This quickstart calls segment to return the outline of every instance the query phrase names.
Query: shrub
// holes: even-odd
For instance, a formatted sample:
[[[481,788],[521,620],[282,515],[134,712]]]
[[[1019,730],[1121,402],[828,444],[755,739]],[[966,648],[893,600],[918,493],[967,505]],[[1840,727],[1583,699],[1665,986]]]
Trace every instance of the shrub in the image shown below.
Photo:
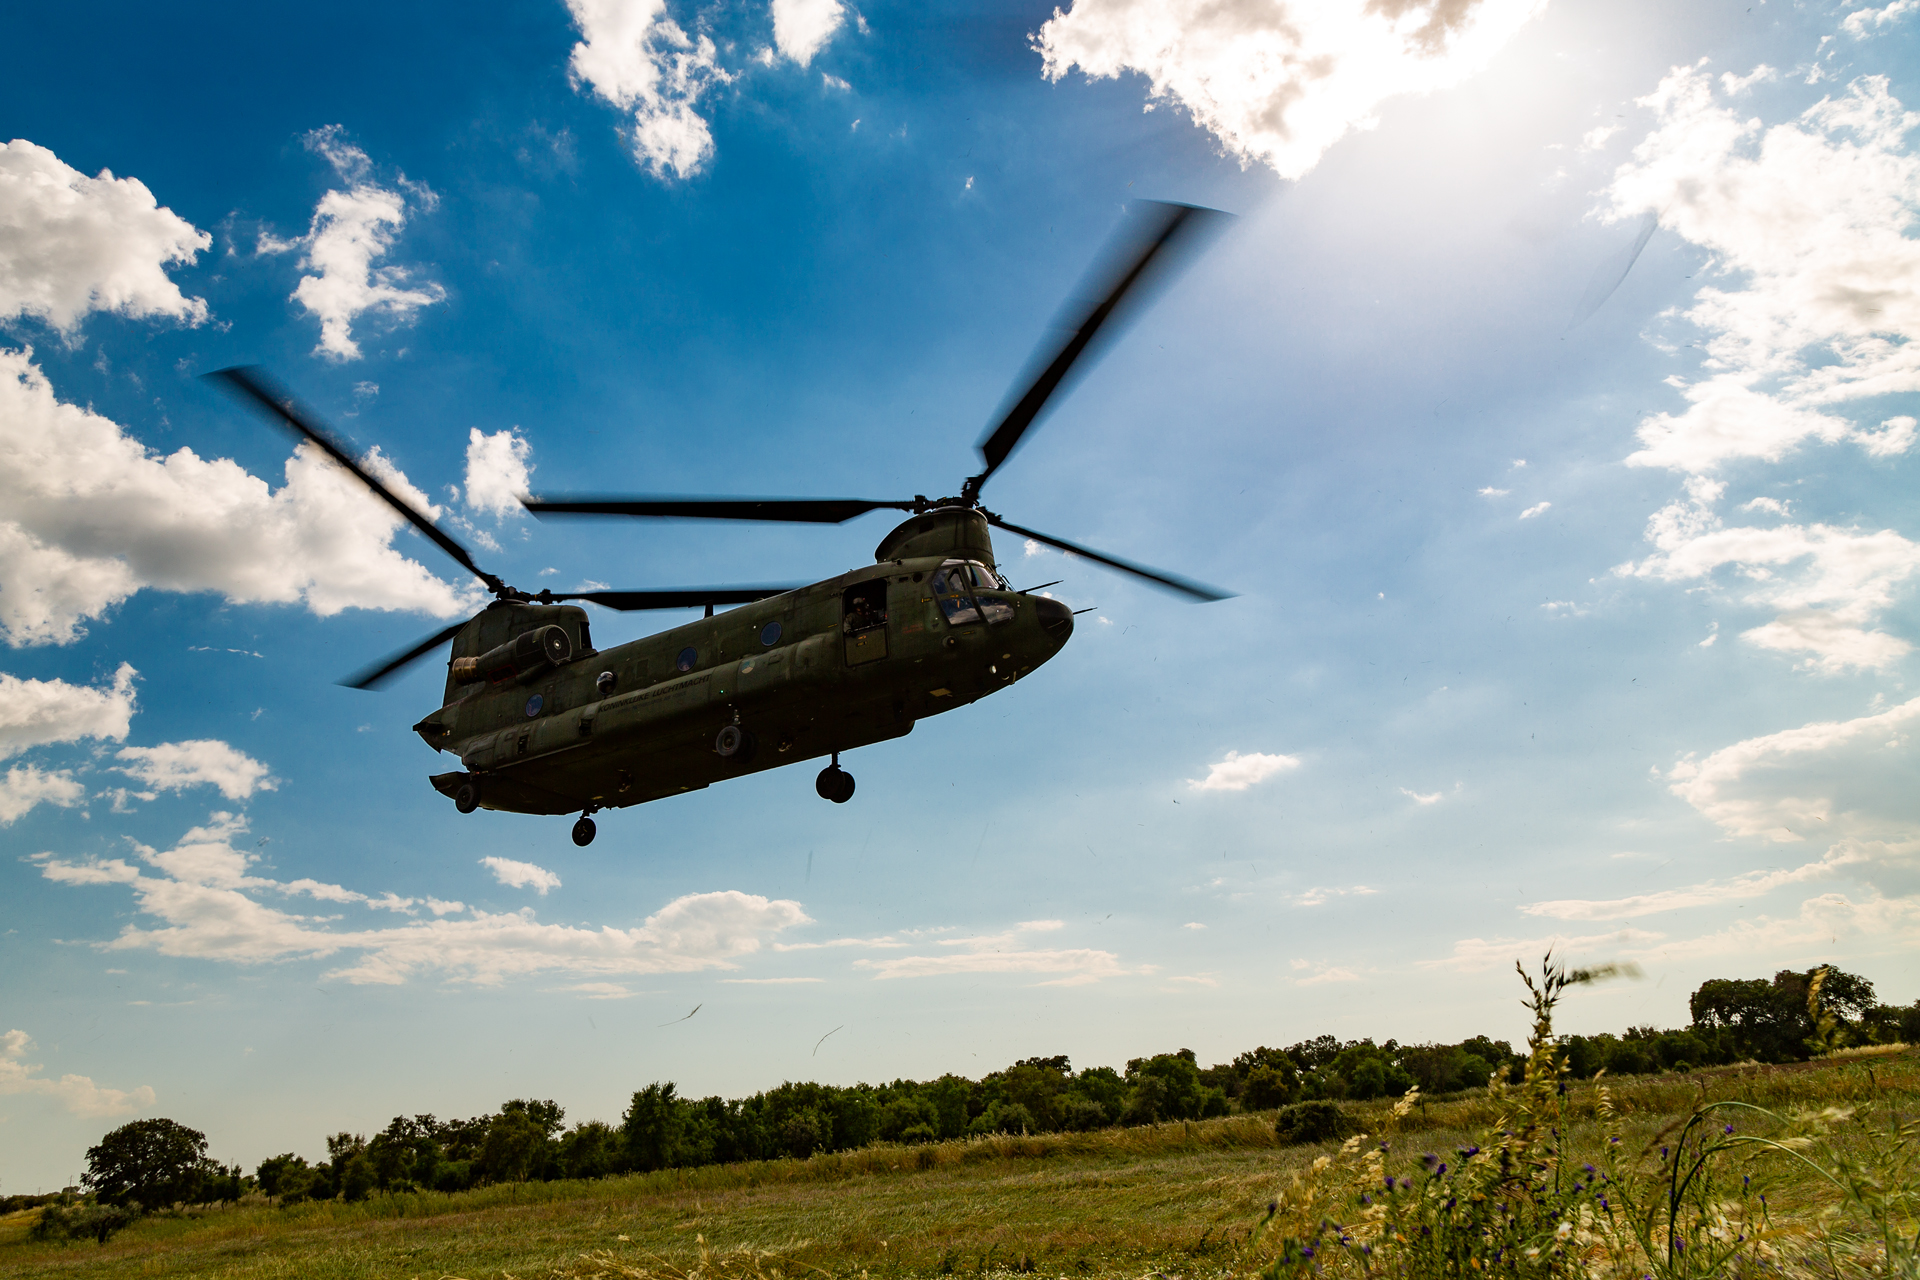
[[[113,1234],[131,1223],[138,1215],[137,1209],[113,1205],[87,1204],[68,1206],[53,1204],[45,1207],[28,1232],[28,1239],[35,1241],[59,1241],[91,1238],[102,1244]]]
[[[1343,1139],[1358,1130],[1355,1122],[1336,1104],[1322,1099],[1291,1104],[1280,1109],[1275,1126],[1276,1135],[1286,1144],[1301,1144]]]

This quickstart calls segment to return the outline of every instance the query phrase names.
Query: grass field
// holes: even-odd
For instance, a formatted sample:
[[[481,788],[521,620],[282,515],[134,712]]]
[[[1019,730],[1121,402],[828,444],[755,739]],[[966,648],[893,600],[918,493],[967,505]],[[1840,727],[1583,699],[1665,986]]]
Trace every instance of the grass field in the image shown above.
[[[1269,1116],[1248,1116],[1083,1134],[990,1138],[915,1147],[879,1147],[807,1160],[710,1167],[596,1181],[501,1185],[452,1195],[431,1193],[279,1208],[262,1201],[142,1220],[105,1243],[36,1244],[25,1239],[34,1212],[0,1218],[0,1276],[424,1277],[611,1277],[719,1275],[906,1277],[1030,1272],[1054,1276],[1211,1276],[1254,1271],[1264,1259],[1248,1243],[1269,1199],[1332,1146],[1278,1146]],[[1623,1143],[1644,1145],[1703,1100],[1743,1100],[1778,1111],[1855,1105],[1913,1115],[1920,1102],[1920,1052],[1908,1050],[1782,1067],[1747,1066],[1616,1081],[1610,1091]],[[1421,1103],[1398,1123],[1392,1160],[1415,1166],[1422,1151],[1448,1153],[1479,1138],[1511,1103],[1477,1092]],[[1784,1159],[1754,1165],[1778,1222],[1826,1232],[1849,1229],[1832,1188]],[[1597,1157],[1602,1140],[1593,1085],[1576,1085],[1569,1095],[1568,1161]],[[1387,1103],[1353,1108],[1375,1133],[1390,1123]]]

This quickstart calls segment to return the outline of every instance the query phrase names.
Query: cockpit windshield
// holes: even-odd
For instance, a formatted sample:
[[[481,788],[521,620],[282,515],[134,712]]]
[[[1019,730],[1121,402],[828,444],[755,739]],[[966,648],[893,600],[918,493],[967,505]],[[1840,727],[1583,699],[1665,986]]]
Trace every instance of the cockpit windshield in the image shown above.
[[[1005,600],[979,593],[1006,591],[1007,587],[994,571],[979,561],[947,561],[936,574],[933,583],[935,597],[951,626],[965,626],[984,619],[991,624],[1012,620],[1013,606]]]

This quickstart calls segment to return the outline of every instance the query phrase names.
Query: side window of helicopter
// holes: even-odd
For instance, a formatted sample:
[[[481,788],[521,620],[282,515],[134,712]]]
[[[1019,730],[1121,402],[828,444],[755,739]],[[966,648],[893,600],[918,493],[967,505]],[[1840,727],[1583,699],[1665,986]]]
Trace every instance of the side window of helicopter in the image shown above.
[[[950,625],[958,627],[980,621],[980,611],[973,597],[973,588],[968,563],[961,561],[948,561],[936,574],[933,581],[934,596]]]
[[[843,599],[843,630],[845,635],[850,636],[885,626],[888,620],[886,608],[886,579],[878,579],[848,588]]]
[[[976,597],[979,609],[989,624],[997,624],[1011,621],[1014,615],[1013,605],[1007,600],[991,596],[981,595]],[[991,569],[979,562],[968,562],[967,570],[976,588],[983,591],[1003,592],[1008,589],[1004,581]]]

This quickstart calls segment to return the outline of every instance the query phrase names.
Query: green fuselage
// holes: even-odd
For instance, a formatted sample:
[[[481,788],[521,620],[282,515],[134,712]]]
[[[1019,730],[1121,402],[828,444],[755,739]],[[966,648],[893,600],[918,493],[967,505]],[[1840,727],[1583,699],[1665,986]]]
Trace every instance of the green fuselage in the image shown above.
[[[964,596],[949,588],[964,562],[949,554],[891,560],[595,653],[583,609],[508,600],[491,605],[456,636],[452,658],[474,657],[539,626],[560,625],[574,642],[571,660],[518,677],[459,684],[450,675],[445,705],[414,727],[430,746],[459,755],[465,771],[434,776],[434,787],[451,796],[471,782],[483,807],[524,813],[560,814],[628,806],[710,786],[714,782],[903,736],[917,720],[962,706],[1014,683],[1058,652],[1072,632],[1071,613],[1053,599],[973,583]],[[716,750],[716,737],[730,724],[747,732],[749,748],[726,758]]]

